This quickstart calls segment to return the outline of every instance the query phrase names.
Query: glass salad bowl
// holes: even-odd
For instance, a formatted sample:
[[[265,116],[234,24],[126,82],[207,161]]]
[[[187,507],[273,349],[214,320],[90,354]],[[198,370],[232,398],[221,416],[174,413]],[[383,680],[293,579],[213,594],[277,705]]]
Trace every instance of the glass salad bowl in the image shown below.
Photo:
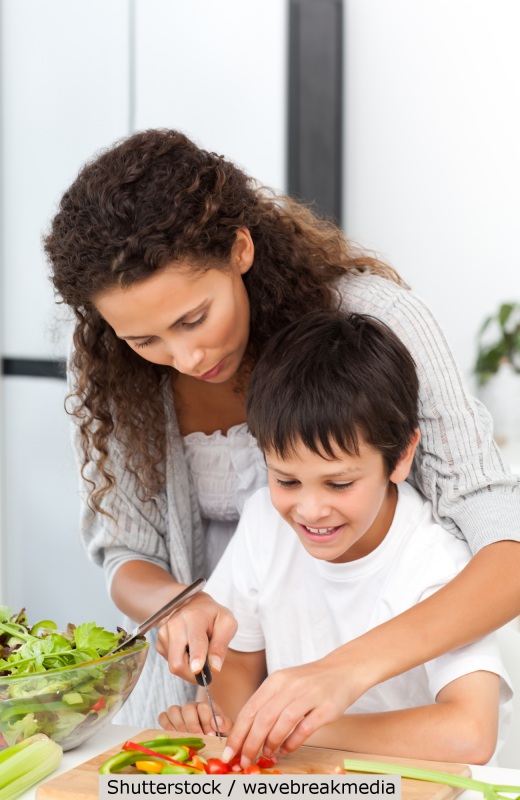
[[[126,650],[69,666],[21,675],[0,676],[0,742],[3,746],[12,744],[35,733],[44,733],[67,750],[73,749],[94,735],[108,723],[120,709],[134,688],[144,666],[148,651],[148,644],[143,641]]]

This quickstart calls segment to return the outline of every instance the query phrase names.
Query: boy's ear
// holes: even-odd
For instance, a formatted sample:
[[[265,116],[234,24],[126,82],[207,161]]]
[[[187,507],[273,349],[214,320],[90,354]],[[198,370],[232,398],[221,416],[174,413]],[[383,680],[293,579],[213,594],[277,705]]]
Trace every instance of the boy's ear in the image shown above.
[[[410,471],[415,451],[420,439],[420,433],[418,429],[416,429],[408,445],[401,455],[393,471],[390,476],[390,481],[397,484],[406,480]]]

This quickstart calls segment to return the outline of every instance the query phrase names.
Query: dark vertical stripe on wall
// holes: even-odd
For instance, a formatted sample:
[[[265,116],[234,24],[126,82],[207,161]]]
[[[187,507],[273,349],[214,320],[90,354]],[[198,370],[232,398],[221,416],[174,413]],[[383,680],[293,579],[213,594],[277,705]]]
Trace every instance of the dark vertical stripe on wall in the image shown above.
[[[288,132],[288,192],[307,202],[315,203],[319,212],[340,222],[342,218],[342,135],[343,100],[342,89],[343,55],[343,0],[289,0],[289,109]]]

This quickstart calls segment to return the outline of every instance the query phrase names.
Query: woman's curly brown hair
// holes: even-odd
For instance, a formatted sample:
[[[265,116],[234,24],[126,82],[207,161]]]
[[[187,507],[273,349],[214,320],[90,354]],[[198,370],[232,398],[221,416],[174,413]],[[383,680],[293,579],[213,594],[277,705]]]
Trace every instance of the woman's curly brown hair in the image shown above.
[[[227,269],[237,229],[249,228],[255,248],[254,264],[244,277],[251,308],[250,335],[244,369],[252,366],[272,334],[310,310],[333,308],[339,302],[333,282],[347,270],[371,271],[399,281],[397,274],[383,263],[354,247],[334,224],[317,216],[304,205],[260,187],[239,168],[219,155],[201,149],[180,132],[164,129],[152,129],[127,137],[85,165],[70,188],[64,194],[43,245],[51,266],[55,291],[75,312],[74,351],[69,368],[72,378],[69,411],[78,421],[83,458],[82,473],[87,478],[87,465],[97,466],[98,475],[91,479],[90,506],[100,512],[103,497],[115,484],[110,468],[110,438],[115,437],[123,450],[127,467],[138,476],[144,496],[151,496],[164,483],[165,417],[161,387],[172,369],[147,362],[119,339],[91,302],[98,293],[116,286],[125,287],[144,279],[174,260],[187,257],[202,270],[213,268]]]

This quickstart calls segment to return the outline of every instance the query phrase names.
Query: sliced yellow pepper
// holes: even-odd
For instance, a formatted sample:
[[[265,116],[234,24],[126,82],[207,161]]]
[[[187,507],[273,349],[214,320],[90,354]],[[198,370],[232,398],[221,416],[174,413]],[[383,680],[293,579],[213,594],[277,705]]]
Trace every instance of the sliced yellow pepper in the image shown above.
[[[165,765],[155,761],[141,760],[143,761],[135,761],[135,767],[139,770],[148,774],[160,774]]]

